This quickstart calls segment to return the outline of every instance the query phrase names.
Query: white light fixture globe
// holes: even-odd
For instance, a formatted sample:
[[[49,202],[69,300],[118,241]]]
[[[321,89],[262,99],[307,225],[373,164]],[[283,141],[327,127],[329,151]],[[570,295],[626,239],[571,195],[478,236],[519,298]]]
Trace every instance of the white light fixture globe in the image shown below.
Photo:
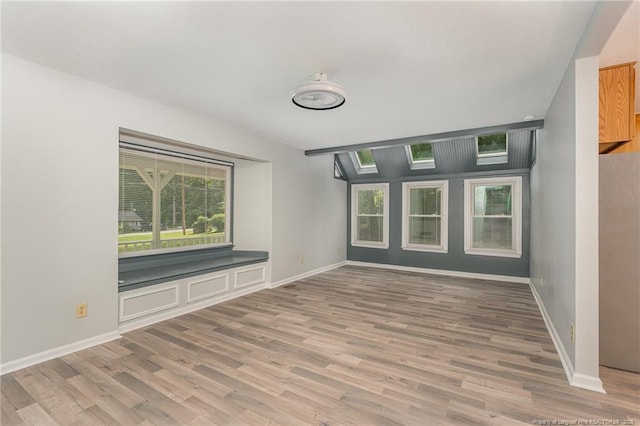
[[[312,76],[311,81],[306,82],[295,88],[292,98],[294,104],[302,108],[314,110],[325,110],[337,108],[344,104],[346,100],[346,95],[342,87],[334,83],[328,81],[325,73],[317,73]]]

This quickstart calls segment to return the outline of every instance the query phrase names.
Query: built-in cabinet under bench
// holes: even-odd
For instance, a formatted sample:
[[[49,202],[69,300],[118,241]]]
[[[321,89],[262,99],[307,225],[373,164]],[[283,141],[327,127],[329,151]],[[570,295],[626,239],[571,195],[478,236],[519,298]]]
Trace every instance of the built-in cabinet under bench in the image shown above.
[[[260,251],[238,251],[227,248],[220,250],[207,249],[177,253],[171,253],[119,259],[119,323],[121,331],[127,331],[199,309],[263,288],[267,278],[269,264],[268,252]]]

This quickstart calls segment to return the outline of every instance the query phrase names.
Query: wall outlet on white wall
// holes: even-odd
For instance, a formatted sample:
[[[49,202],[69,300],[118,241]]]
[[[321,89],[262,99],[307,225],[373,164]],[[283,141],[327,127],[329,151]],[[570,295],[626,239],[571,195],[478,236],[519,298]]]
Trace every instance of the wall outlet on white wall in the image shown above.
[[[572,323],[570,326],[570,333],[571,343],[575,344],[575,325]]]

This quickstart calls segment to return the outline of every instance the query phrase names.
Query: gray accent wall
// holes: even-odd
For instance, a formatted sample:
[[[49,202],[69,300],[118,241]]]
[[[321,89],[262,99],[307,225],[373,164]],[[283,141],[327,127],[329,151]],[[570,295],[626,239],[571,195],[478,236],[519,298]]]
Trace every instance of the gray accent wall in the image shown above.
[[[447,178],[442,176],[413,176],[384,179],[377,178],[359,179],[358,183],[389,182],[389,249],[382,249],[347,246],[347,260],[403,266],[520,277],[529,277],[530,206],[529,187],[529,174],[526,170],[516,173],[510,173],[509,176],[522,176],[522,190],[523,210],[522,257],[512,258],[472,255],[464,254],[464,178],[471,178],[496,176],[496,172],[475,173],[467,175],[458,175]],[[438,253],[411,251],[401,249],[402,229],[402,181],[449,180],[448,253]],[[351,183],[349,183],[347,194],[348,213],[347,237],[350,242],[351,222]],[[501,176],[508,175],[503,172]]]

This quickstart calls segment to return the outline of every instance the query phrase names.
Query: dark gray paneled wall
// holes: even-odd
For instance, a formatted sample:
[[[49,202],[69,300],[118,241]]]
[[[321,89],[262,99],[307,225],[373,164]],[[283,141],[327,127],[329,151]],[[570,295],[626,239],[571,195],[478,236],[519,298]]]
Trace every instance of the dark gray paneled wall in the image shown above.
[[[529,277],[530,208],[529,181],[529,173],[524,173],[511,173],[510,176],[522,176],[523,182],[522,254],[521,258],[511,258],[471,255],[464,254],[464,177],[457,176],[449,178],[448,253],[436,253],[401,250],[402,228],[402,182],[413,181],[442,180],[442,176],[424,176],[386,179],[372,178],[366,183],[389,182],[390,211],[389,226],[389,249],[354,247],[350,246],[351,224],[351,183],[349,183],[347,194],[348,233],[347,260],[415,267],[521,277]],[[470,177],[477,178],[479,174],[475,173]],[[487,173],[486,176],[495,176],[495,173]],[[363,179],[358,183],[364,183]]]
[[[348,153],[341,153],[337,156],[348,181],[368,180],[375,177],[381,180],[385,180],[402,177],[448,175],[467,173],[485,173],[529,169],[531,164],[531,151],[534,133],[529,131],[508,132],[509,144],[508,149],[509,153],[507,162],[502,164],[477,165],[476,142],[476,137],[468,137],[431,142],[432,144],[436,167],[432,169],[411,170],[405,150],[403,145],[374,149],[372,150],[378,169],[378,173],[365,175],[358,174]]]

